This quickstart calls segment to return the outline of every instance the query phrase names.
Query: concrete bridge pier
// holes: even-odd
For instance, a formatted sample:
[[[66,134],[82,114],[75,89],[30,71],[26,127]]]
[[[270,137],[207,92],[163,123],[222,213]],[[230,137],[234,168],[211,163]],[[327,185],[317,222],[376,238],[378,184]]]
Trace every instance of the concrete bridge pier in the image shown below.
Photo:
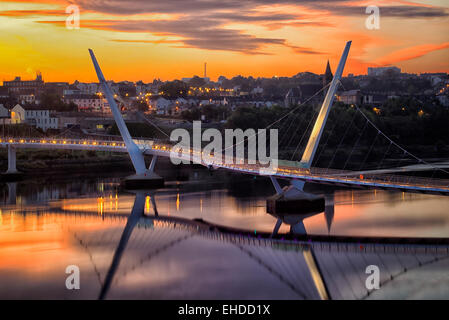
[[[17,187],[17,183],[15,182],[9,182],[7,183],[8,191],[8,197],[7,204],[10,205],[15,205],[16,203]]]
[[[330,233],[334,216],[334,193],[330,193],[332,194],[327,194],[323,197],[325,197],[325,211],[324,211],[326,222],[327,228],[329,233]]]
[[[6,172],[8,174],[17,174],[18,172],[16,166],[16,148],[10,144],[8,144],[8,168]]]
[[[325,200],[324,196],[320,195],[311,194],[298,189],[292,184],[285,187],[279,192],[267,199],[267,212],[274,215],[293,214],[307,214],[313,212],[321,212],[325,211]]]
[[[302,190],[305,183],[302,181],[296,180],[292,180],[290,185],[285,187],[282,190],[276,179],[271,177],[276,193],[276,194],[267,199],[267,212],[277,218],[276,224],[272,233],[272,237],[276,236],[282,223],[290,225],[290,233],[300,235],[306,235],[307,233],[303,221],[306,218],[325,211],[325,197],[321,195],[310,194]]]
[[[153,157],[149,167],[144,173],[132,175],[124,179],[122,183],[126,189],[143,189],[156,188],[160,188],[164,186],[164,180],[161,176],[157,175],[154,171],[157,159],[157,155],[153,155]]]

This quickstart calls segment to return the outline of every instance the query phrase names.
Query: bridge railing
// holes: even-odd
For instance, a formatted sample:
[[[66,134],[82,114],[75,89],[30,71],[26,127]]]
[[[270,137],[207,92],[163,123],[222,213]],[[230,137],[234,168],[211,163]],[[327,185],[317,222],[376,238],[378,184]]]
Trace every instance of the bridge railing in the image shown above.
[[[277,168],[276,175],[285,176],[291,178],[297,177],[304,180],[316,178],[323,178],[330,181],[334,180],[341,183],[347,182],[352,184],[356,183],[363,184],[363,182],[374,184],[378,183],[382,184],[409,187],[417,186],[424,187],[437,187],[449,189],[449,179],[427,178],[401,175],[383,174],[363,174],[355,175],[353,171],[324,168],[303,168],[296,166],[288,166],[284,165]],[[11,144],[25,145],[29,144],[50,145],[81,145],[94,147],[120,148],[121,150],[126,147],[123,141],[89,139],[41,138],[24,138],[8,137],[6,138],[0,138],[0,144],[4,145]],[[210,165],[243,171],[258,173],[267,166],[259,163],[253,164],[248,164],[247,160],[223,155],[220,161],[206,160],[202,159],[202,151],[190,148],[186,148],[182,151],[182,155],[191,159],[195,157],[201,159],[201,163],[205,165]],[[142,150],[153,150],[168,153],[172,150],[172,145],[153,140],[149,140],[133,139]]]
[[[340,182],[348,182],[352,183],[357,182],[361,184],[364,182],[374,184],[378,183],[381,184],[409,187],[417,186],[422,187],[436,187],[449,189],[449,180],[445,179],[418,177],[402,175],[384,174],[366,174],[354,175],[354,171],[325,168],[318,168],[314,167],[309,169],[296,166],[288,166],[284,165],[278,167],[276,174],[288,176],[297,176],[314,178],[325,178],[329,180],[337,180]],[[222,155],[217,164],[213,160],[201,162],[206,165],[214,165],[227,168],[258,173],[260,169],[267,166],[256,163],[257,164],[248,164],[246,159],[234,157],[229,157]],[[198,156],[203,152],[187,148],[183,151],[183,155],[189,157]],[[169,151],[171,150],[171,146],[165,144],[161,145],[157,144],[152,148]]]
[[[47,144],[52,145],[50,144],[61,145],[76,145],[97,146],[120,147],[125,147],[124,141],[102,140],[86,139],[60,138],[54,139],[56,138],[20,138],[8,137],[6,138],[0,138],[0,144],[15,144],[19,145],[24,144],[22,145],[31,144]]]
[[[354,172],[345,170],[330,169],[324,168],[311,168],[309,172],[313,175],[317,175],[342,178],[346,180],[357,181],[363,181],[375,183],[383,183],[407,186],[437,186],[442,187],[449,188],[449,180],[447,179],[431,178],[410,176],[404,175],[382,174],[364,174],[354,175]]]

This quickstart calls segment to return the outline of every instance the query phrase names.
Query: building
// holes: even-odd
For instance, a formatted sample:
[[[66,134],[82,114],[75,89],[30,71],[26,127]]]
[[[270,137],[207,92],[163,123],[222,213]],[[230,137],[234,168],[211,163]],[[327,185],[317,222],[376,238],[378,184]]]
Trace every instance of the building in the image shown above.
[[[32,93],[28,93],[30,94],[21,94],[18,96],[18,100],[22,105],[29,104],[38,104],[39,102],[39,100],[37,100],[35,95]]]
[[[323,78],[323,87],[325,87],[332,81],[333,77],[333,76],[330,65],[329,61],[328,59],[326,69]],[[326,94],[327,91],[328,90],[324,90]]]
[[[162,115],[170,114],[169,113],[169,111],[174,104],[175,104],[173,101],[166,99],[162,97],[159,97],[155,99],[151,99],[149,103],[150,107],[150,109],[155,110],[157,114]]]
[[[361,90],[348,90],[350,91],[345,91],[341,93],[338,97],[338,100],[343,103],[347,105],[359,105],[362,103],[363,99],[363,97],[360,91]]]
[[[264,89],[258,86],[256,87],[251,90],[251,94],[256,95],[262,95],[264,91]]]
[[[389,67],[368,67],[368,76],[381,76],[388,73],[396,74],[400,74],[401,73],[401,69],[397,67],[393,66]]]
[[[69,88],[69,84],[66,82],[46,82],[44,86],[44,92],[47,94],[53,94],[61,97],[62,96],[64,95],[64,91]]]
[[[64,95],[63,100],[66,103],[73,103],[78,106],[78,111],[87,111],[103,113],[109,113],[110,111],[109,105],[106,99],[99,95],[85,94],[70,94],[68,95]]]
[[[8,93],[13,93],[17,95],[26,94],[34,94],[35,96],[39,95],[42,91],[44,87],[44,82],[42,79],[42,75],[38,72],[36,76],[35,80],[29,80],[25,81],[21,80],[21,77],[17,77],[11,81],[3,81],[3,85],[8,88]]]
[[[50,111],[41,107],[30,105],[24,106],[17,104],[11,111],[11,124],[18,124],[25,123],[35,127],[40,128],[44,131],[51,129],[58,129],[58,119],[54,117],[50,117]]]
[[[9,118],[10,116],[10,110],[6,108],[3,104],[0,104],[0,118],[4,119],[5,118]]]
[[[97,83],[83,83],[76,81],[74,83],[69,89],[73,89],[75,88],[79,90],[83,94],[95,94],[100,91],[100,85]]]
[[[2,99],[6,99],[10,97],[9,95],[8,88],[4,86],[0,86],[0,98]]]
[[[79,118],[74,116],[68,116],[55,114],[54,117],[58,119],[58,128],[60,129],[64,129],[76,127],[80,125],[79,120]]]
[[[206,83],[209,83],[211,78],[207,77],[207,63],[204,63],[204,73],[203,77],[198,77],[204,80],[203,81]],[[193,78],[185,77],[180,80],[186,83],[189,83]]]
[[[301,89],[298,87],[294,88],[290,88],[285,97],[284,102],[285,107],[295,106],[296,105],[300,103],[301,95],[302,97]]]
[[[362,103],[364,104],[377,105],[381,105],[387,101],[388,100],[388,96],[384,94],[377,94],[373,93],[375,94],[364,94],[362,99]]]

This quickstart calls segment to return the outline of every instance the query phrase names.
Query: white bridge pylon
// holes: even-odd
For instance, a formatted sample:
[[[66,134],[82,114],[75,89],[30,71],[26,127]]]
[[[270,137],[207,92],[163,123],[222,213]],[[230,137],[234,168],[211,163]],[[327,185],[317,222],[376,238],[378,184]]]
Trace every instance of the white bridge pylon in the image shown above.
[[[111,90],[105,79],[95,56],[91,48],[89,51],[97,76],[102,87],[114,117],[116,123],[122,137],[124,141],[128,152],[137,175],[144,175],[145,173],[154,169],[154,163],[157,158],[154,158],[150,167],[150,170],[147,170],[146,167],[144,157],[142,152],[136,144],[134,143],[115,101]]]
[[[352,41],[348,41],[345,47],[341,57],[335,74],[332,80],[313,128],[306,147],[300,162],[300,167],[307,169],[310,169],[319,143],[331,108],[334,100],[337,87],[342,75],[349,52]],[[305,182],[293,179],[291,183],[296,189],[302,190],[304,186]],[[278,193],[278,188],[275,183],[275,188]]]
[[[352,41],[348,41],[341,57],[335,74],[331,82],[317,119],[315,123],[302,158],[300,162],[302,168],[310,168],[313,160],[320,140],[332,105],[334,100],[338,84],[341,78],[350,48]]]

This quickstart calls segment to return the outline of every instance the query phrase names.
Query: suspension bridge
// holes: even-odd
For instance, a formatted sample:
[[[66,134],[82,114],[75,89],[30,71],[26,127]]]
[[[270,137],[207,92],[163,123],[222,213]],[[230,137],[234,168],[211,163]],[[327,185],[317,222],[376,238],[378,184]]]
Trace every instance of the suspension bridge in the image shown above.
[[[370,188],[449,195],[449,179],[434,178],[435,172],[439,171],[445,174],[449,174],[445,169],[424,161],[406,150],[387,136],[357,107],[355,112],[330,160],[328,168],[312,166],[322,157],[334,129],[338,125],[337,121],[327,136],[324,145],[319,145],[328,118],[350,49],[350,40],[345,47],[334,76],[328,87],[324,101],[315,118],[311,118],[307,125],[296,122],[299,114],[301,114],[300,105],[270,124],[267,128],[282,124],[286,131],[281,141],[287,136],[289,146],[295,135],[288,132],[292,126],[296,130],[306,127],[299,142],[294,149],[293,156],[298,155],[301,143],[308,133],[309,137],[300,161],[281,161],[276,170],[267,170],[266,166],[259,163],[250,164],[244,159],[221,157],[217,160],[212,157],[205,157],[203,151],[188,147],[173,151],[173,145],[153,140],[138,140],[132,138],[114,99],[112,92],[108,85],[92,50],[89,50],[94,67],[123,140],[114,140],[47,138],[25,138],[9,137],[0,139],[0,146],[8,148],[8,173],[16,173],[16,150],[21,148],[28,149],[62,149],[104,151],[128,153],[135,170],[136,174],[128,179],[132,181],[149,182],[153,180],[164,181],[153,171],[158,157],[168,157],[172,159],[185,160],[199,163],[209,168],[222,169],[253,175],[269,176],[278,195],[286,191],[280,187],[278,180],[287,180],[293,189],[302,192],[305,183],[315,183],[358,188]],[[368,128],[374,130],[373,141],[365,150],[356,170],[348,170],[351,159],[357,151]],[[433,176],[426,178],[402,174],[408,171],[398,166],[408,157],[421,166],[419,170],[433,170]],[[332,167],[340,147],[345,143],[345,139],[351,135],[356,137],[350,153],[342,168],[337,169]],[[362,168],[383,138],[386,142],[386,150],[378,160],[375,170]],[[356,114],[361,116],[361,127],[356,134],[348,132],[356,120]],[[393,152],[399,159],[394,167],[381,168],[386,163],[391,163],[392,149],[397,151]],[[144,158],[145,155],[152,156],[151,164],[147,169]],[[414,166],[408,166],[410,172]]]

